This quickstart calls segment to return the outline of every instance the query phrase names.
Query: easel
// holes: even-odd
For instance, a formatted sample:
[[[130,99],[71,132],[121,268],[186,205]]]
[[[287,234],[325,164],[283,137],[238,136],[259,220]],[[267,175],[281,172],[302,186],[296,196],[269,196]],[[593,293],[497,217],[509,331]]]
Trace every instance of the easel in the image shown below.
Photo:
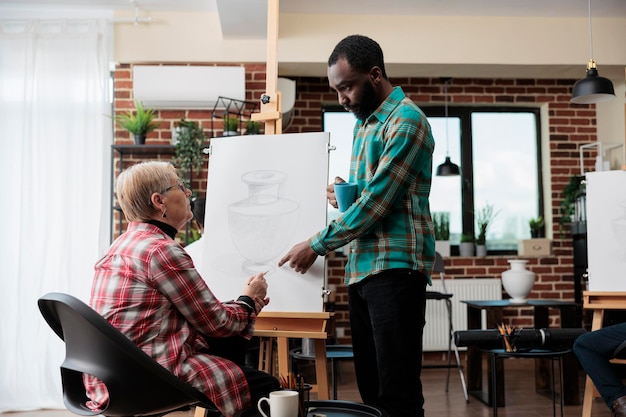
[[[319,400],[330,400],[328,381],[326,351],[327,328],[331,313],[327,312],[313,313],[263,312],[257,317],[254,335],[262,338],[259,355],[259,368],[271,374],[276,373],[290,381],[289,358],[289,350],[288,346],[290,338],[309,338],[314,340],[315,352],[315,363],[317,384],[316,388]],[[261,112],[251,114],[251,120],[265,122],[264,134],[282,134],[281,96],[277,89],[278,79],[278,61],[277,57],[278,39],[279,0],[268,0],[267,41],[266,91],[261,98]],[[273,369],[273,355],[272,342],[273,338],[277,338],[278,354],[277,369]],[[204,417],[206,409],[196,406],[194,417]]]
[[[315,313],[276,313],[262,312],[257,319],[255,327],[255,335],[268,339],[262,340],[259,356],[261,369],[269,373],[273,373],[272,358],[272,338],[276,338],[278,347],[277,375],[286,377],[290,382],[289,367],[289,354],[288,343],[290,338],[309,338],[314,340],[315,352],[315,362],[318,399],[329,400],[326,352],[327,327],[330,316],[329,312]],[[278,61],[277,57],[278,41],[279,0],[268,0],[267,42],[266,91],[261,100],[262,104],[260,113],[253,113],[251,119],[257,121],[265,121],[265,134],[282,134],[281,94],[277,91],[278,71]]]
[[[592,327],[592,331],[602,328],[605,310],[626,310],[626,292],[595,292],[583,291],[583,309],[588,309],[593,310]],[[583,402],[582,417],[591,417],[593,399],[600,396],[589,376],[586,378]],[[626,360],[612,360],[611,363],[626,363]]]
[[[289,379],[289,338],[308,338],[314,340],[316,377],[317,383],[315,387],[320,400],[329,400],[329,394],[326,351],[327,327],[331,315],[329,312],[309,313],[263,312],[257,317],[254,335],[269,339],[262,340],[259,355],[259,368],[269,373],[274,372],[272,358],[273,354],[272,343],[273,338],[277,338],[278,356],[277,373]]]

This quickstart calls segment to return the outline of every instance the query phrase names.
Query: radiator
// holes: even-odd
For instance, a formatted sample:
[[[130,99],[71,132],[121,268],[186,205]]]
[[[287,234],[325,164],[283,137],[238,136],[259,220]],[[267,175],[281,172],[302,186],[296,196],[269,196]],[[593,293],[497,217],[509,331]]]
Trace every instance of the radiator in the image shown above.
[[[452,317],[454,330],[467,330],[467,307],[461,300],[498,300],[502,298],[502,291],[501,280],[496,278],[482,278],[478,279],[445,279],[447,292],[453,294],[452,301]],[[445,301],[433,300],[428,300],[426,304],[426,324],[424,328],[423,345],[423,351],[447,351],[449,335],[448,330],[448,316]],[[426,290],[444,292],[438,274],[433,274],[433,286]],[[485,317],[483,317],[483,328],[485,321]]]

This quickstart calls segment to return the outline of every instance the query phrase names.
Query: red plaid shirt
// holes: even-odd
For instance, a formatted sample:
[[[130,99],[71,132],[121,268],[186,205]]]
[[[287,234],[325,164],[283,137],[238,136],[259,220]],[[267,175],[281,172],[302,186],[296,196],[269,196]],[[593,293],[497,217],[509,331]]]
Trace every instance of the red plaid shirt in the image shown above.
[[[134,222],[129,224],[128,230],[114,242],[108,252],[95,266],[95,274],[91,295],[90,305],[133,342],[164,367],[208,396],[225,416],[230,416],[251,405],[249,389],[242,370],[230,360],[199,352],[208,347],[202,335],[213,337],[225,337],[239,334],[248,338],[252,336],[255,314],[236,302],[222,303],[212,293],[194,267],[192,260],[182,247],[154,225]],[[87,378],[86,386],[93,409],[101,409],[109,399],[104,384],[92,378]]]

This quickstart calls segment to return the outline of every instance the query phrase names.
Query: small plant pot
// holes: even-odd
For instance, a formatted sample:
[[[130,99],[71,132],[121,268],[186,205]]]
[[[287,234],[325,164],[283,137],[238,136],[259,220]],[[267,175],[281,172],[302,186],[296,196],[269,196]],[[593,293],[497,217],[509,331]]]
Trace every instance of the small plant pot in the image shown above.
[[[134,135],[134,141],[135,145],[144,145],[146,140],[146,135]]]
[[[465,257],[474,256],[475,245],[474,242],[461,242],[459,246],[459,255]]]

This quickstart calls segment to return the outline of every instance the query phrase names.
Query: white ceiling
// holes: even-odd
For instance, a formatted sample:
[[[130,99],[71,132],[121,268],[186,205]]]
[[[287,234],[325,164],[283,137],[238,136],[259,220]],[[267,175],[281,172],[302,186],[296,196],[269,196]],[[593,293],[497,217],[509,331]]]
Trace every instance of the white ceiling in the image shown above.
[[[588,0],[385,0],[283,0],[279,2],[281,13],[352,14],[390,15],[457,16],[526,16],[549,17],[579,17],[588,15]],[[67,8],[132,9],[135,3],[141,10],[176,11],[217,11],[216,3],[221,0],[0,0],[0,4],[18,5],[24,7],[35,5],[58,8]],[[626,0],[592,0],[592,15],[596,17],[626,17]],[[268,4],[263,0],[224,0],[224,4],[230,3],[234,6],[257,7]]]
[[[392,15],[449,16],[514,16],[537,17],[587,17],[589,12],[589,4],[587,0],[386,0],[283,0],[279,2],[280,13],[309,14],[343,14]],[[0,5],[22,8],[43,7],[53,9],[83,9],[132,10],[136,8],[143,14],[153,11],[215,11],[219,13],[224,38],[265,38],[266,31],[267,2],[263,0],[0,0]],[[626,0],[593,0],[591,4],[593,17],[611,17],[626,18]]]
[[[535,17],[587,17],[589,12],[589,0],[279,0],[280,13],[311,14],[416,15],[425,16],[512,16]],[[264,0],[0,0],[0,14],[4,5],[10,8],[68,10],[78,9],[121,10],[133,10],[137,6],[139,16],[147,16],[152,11],[200,11],[215,12],[219,14],[221,28],[225,39],[262,39],[266,38],[267,6],[268,2]],[[609,17],[626,19],[626,0],[591,0],[592,17]],[[289,68],[281,67],[281,71],[288,71],[290,75],[302,75],[325,74],[325,66],[321,64],[321,69],[310,66],[303,68]],[[547,74],[545,67],[527,66],[521,70],[525,76],[533,77]],[[575,68],[554,68],[561,76],[571,71],[571,78],[577,78],[580,72],[580,65]],[[464,65],[455,73],[449,73],[455,76],[470,76],[477,71]],[[431,73],[446,73],[440,68],[429,69],[425,66],[419,66],[423,70],[427,70]],[[520,67],[511,68],[509,76],[519,76]],[[614,76],[623,76],[623,66],[616,67]],[[502,76],[507,76],[507,68],[498,67],[497,72]],[[603,76],[608,76],[608,69],[606,65],[602,66]],[[403,72],[403,68],[395,68],[400,76]],[[415,69],[412,65],[408,72],[415,74]],[[480,71],[484,74],[484,66]]]

